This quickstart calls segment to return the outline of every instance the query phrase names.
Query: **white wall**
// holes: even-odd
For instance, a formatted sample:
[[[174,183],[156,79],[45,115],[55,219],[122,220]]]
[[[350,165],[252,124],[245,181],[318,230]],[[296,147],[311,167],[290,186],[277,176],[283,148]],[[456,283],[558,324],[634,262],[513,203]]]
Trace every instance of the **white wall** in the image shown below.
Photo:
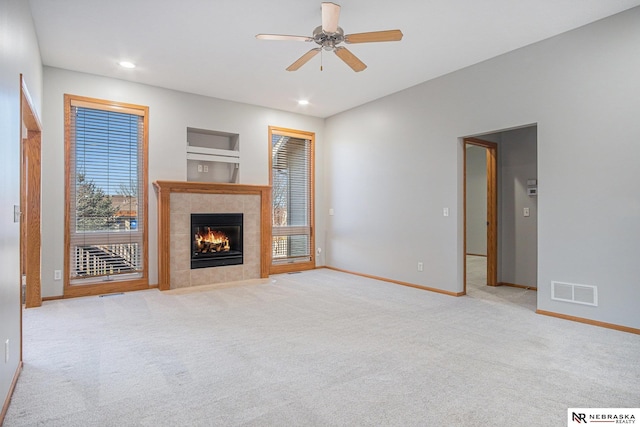
[[[187,127],[239,134],[241,161],[239,184],[269,185],[269,150],[268,125],[316,132],[316,157],[320,165],[324,164],[323,149],[324,120],[296,114],[185,93],[98,76],[45,67],[44,71],[43,138],[43,208],[43,253],[47,254],[42,263],[43,280],[42,289],[43,296],[57,296],[63,293],[63,281],[53,281],[53,270],[63,269],[64,183],[63,97],[65,93],[149,106],[149,204],[150,284],[157,284],[157,198],[151,183],[157,180],[186,180],[187,174],[186,154]],[[324,217],[318,214],[316,224],[318,245],[324,245]],[[321,166],[316,168],[317,194],[323,195],[324,172]],[[323,259],[319,257],[317,264],[322,265]]]
[[[487,164],[486,159],[487,151],[484,147],[472,145],[466,145],[466,191],[467,203],[466,205],[467,213],[466,217],[467,225],[466,231],[467,235],[467,254],[482,255],[487,255],[487,172],[486,168]]]
[[[13,213],[14,205],[20,205],[20,74],[22,73],[36,110],[36,114],[40,114],[42,94],[42,69],[38,45],[28,3],[21,0],[0,0],[0,206],[0,378],[0,410],[4,403],[20,360],[21,333],[20,316],[20,270],[19,266],[20,244],[19,224],[13,221]],[[9,339],[9,363],[4,362],[4,343]]]
[[[463,290],[462,137],[513,128],[534,123],[538,125],[538,174],[540,195],[538,199],[538,309],[639,328],[638,302],[640,298],[640,198],[632,184],[640,181],[640,144],[640,120],[636,119],[640,108],[640,7],[442,77],[326,119],[326,149],[327,207],[333,208],[336,214],[328,218],[326,263],[331,266],[455,292]],[[550,300],[550,282],[554,280],[594,285],[599,289],[599,307],[588,307]],[[416,270],[416,261],[425,262],[424,273]],[[450,217],[442,216],[443,207],[450,208]]]

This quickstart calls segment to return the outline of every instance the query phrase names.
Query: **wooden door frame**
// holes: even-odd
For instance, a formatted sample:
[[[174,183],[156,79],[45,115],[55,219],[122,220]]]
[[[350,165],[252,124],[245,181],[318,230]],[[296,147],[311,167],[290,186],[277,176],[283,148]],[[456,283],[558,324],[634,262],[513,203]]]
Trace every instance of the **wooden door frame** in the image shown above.
[[[497,275],[497,266],[498,262],[497,251],[498,230],[497,205],[497,149],[498,145],[495,143],[476,138],[463,138],[463,177],[463,198],[464,214],[463,218],[464,234],[463,254],[464,266],[464,284],[463,293],[467,292],[467,270],[466,266],[467,246],[467,187],[466,183],[467,173],[467,162],[466,149],[467,145],[474,145],[486,148],[487,191],[487,286],[498,286]]]
[[[36,113],[23,76],[20,74],[20,81],[21,95],[20,99],[21,119],[20,141],[21,147],[20,189],[21,195],[21,219],[20,223],[21,239],[20,272],[26,276],[25,308],[40,307],[42,303],[41,288],[41,137],[42,125]]]

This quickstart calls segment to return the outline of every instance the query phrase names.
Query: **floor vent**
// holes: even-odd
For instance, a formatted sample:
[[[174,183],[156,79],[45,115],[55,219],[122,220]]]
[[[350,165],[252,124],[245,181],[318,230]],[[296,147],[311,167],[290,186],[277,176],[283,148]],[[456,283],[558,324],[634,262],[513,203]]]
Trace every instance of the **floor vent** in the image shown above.
[[[552,289],[551,299],[555,300],[594,306],[598,306],[597,295],[597,287],[590,285],[575,284],[551,281]]]
[[[102,298],[103,297],[107,297],[123,295],[125,294],[123,292],[119,292],[117,293],[105,294],[97,295]]]

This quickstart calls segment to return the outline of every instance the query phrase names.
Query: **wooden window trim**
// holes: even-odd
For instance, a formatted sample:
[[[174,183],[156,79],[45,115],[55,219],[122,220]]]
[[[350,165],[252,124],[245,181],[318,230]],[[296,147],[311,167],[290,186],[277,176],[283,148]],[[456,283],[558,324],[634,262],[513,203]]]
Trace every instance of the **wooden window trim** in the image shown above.
[[[310,229],[310,260],[302,262],[295,262],[288,264],[282,264],[274,265],[270,250],[270,263],[269,274],[276,274],[315,269],[315,203],[315,133],[311,132],[297,130],[272,126],[269,126],[268,152],[269,154],[269,185],[273,188],[273,181],[272,170],[273,166],[272,157],[272,138],[274,134],[300,139],[309,140],[311,145],[310,149],[309,170],[309,175],[310,179],[309,188],[310,194],[309,199],[310,221],[309,227]]]
[[[64,270],[63,279],[64,284],[63,293],[65,298],[138,290],[149,288],[148,241],[148,163],[149,107],[138,105],[80,96],[65,94],[64,99],[65,182]],[[71,106],[80,106],[143,116],[143,143],[142,177],[144,192],[142,196],[143,210],[143,216],[142,220],[143,226],[143,264],[142,277],[127,281],[117,281],[93,284],[71,285],[69,268],[70,262],[70,218],[71,196],[70,186],[71,172],[70,162],[71,146]]]

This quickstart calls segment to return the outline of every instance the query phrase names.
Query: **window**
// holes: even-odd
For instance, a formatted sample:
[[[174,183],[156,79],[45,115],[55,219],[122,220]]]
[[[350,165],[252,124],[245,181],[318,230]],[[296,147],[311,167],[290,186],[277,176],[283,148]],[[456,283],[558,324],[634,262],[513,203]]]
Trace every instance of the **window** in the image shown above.
[[[314,137],[313,133],[270,127],[269,132],[271,158],[272,214],[272,262],[271,273],[310,269],[315,267],[313,252],[315,245],[313,235],[313,199],[314,195],[313,174],[313,147]]]
[[[73,296],[138,289],[148,287],[147,212],[147,175],[148,107],[65,95],[66,212],[65,217],[65,296]]]

